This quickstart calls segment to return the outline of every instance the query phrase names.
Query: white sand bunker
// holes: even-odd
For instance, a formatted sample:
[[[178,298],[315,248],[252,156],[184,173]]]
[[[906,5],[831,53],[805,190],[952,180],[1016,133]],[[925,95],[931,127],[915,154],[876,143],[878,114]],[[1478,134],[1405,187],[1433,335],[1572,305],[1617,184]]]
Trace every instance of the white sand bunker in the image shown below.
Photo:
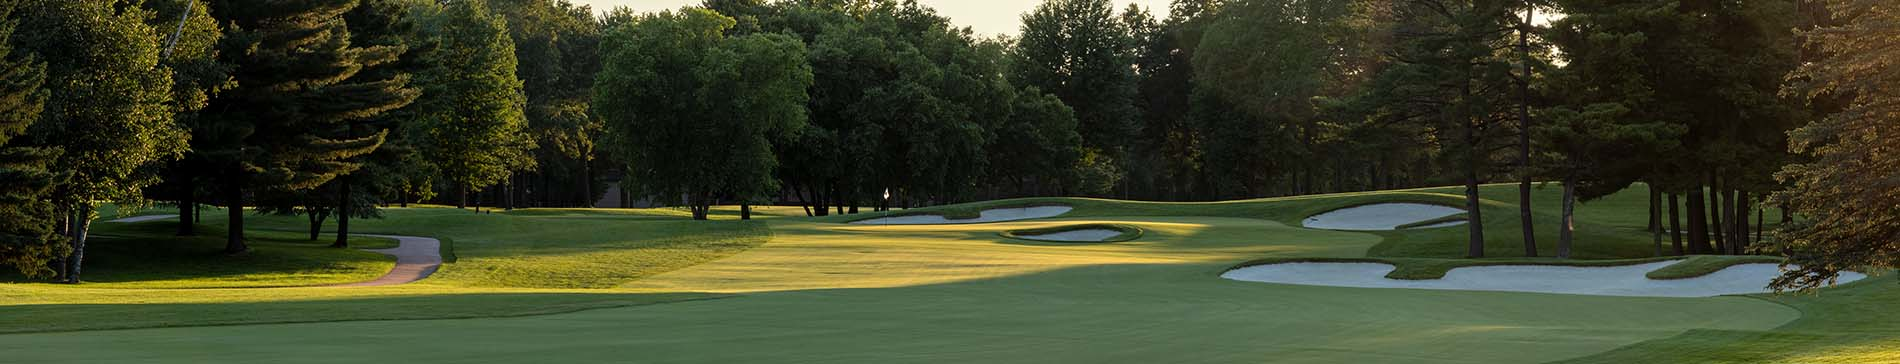
[[[1110,229],[1080,229],[1066,231],[1042,234],[1017,234],[1016,237],[1024,239],[1047,241],[1074,242],[1104,242],[1108,240],[1122,235],[1123,232]]]
[[[1303,221],[1302,225],[1307,228],[1337,230],[1369,231],[1380,230],[1395,230],[1400,226],[1465,213],[1462,209],[1438,205],[1415,203],[1379,203],[1338,209],[1309,217]],[[1448,221],[1414,228],[1426,228],[1462,225],[1465,221]]]
[[[972,219],[950,219],[937,215],[912,215],[878,218],[854,221],[850,224],[877,225],[917,225],[985,223],[1054,217],[1069,212],[1073,208],[1066,206],[1039,206],[1033,207],[988,209],[980,212],[980,217]]]
[[[1245,281],[1307,285],[1373,288],[1398,288],[1530,292],[1614,296],[1673,297],[1706,297],[1769,292],[1768,283],[1781,274],[1776,264],[1741,264],[1699,277],[1682,279],[1658,280],[1645,277],[1646,273],[1676,263],[1672,261],[1612,267],[1576,267],[1521,265],[1464,267],[1450,270],[1443,278],[1434,280],[1400,280],[1385,278],[1395,267],[1379,263],[1289,263],[1254,266],[1232,270],[1222,274],[1222,278]],[[1837,283],[1846,283],[1865,278],[1864,274],[1843,271]]]

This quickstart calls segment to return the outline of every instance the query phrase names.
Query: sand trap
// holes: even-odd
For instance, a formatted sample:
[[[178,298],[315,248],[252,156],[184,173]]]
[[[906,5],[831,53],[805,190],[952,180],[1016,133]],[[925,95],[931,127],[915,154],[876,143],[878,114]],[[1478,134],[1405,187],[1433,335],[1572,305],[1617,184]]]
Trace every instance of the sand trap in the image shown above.
[[[1016,237],[1031,240],[1072,242],[1103,242],[1116,237],[1121,236],[1123,232],[1110,229],[1080,229],[1053,233],[1029,235],[1027,234],[1017,234]]]
[[[1052,217],[1069,212],[1073,208],[1066,206],[1039,206],[1037,207],[989,209],[980,212],[980,217],[973,219],[948,219],[942,216],[934,215],[914,215],[878,218],[856,221],[850,224],[877,225],[918,225],[983,223],[1022,220]]]
[[[167,214],[163,215],[151,215],[131,217],[109,220],[106,222],[119,223],[130,223],[139,222],[161,220],[175,218],[179,215],[171,214]]]
[[[1337,230],[1369,231],[1382,230],[1395,230],[1398,226],[1450,216],[1466,212],[1458,208],[1437,205],[1414,203],[1381,203],[1339,209],[1312,216],[1304,220],[1302,224],[1306,228]],[[1455,221],[1422,226],[1417,228],[1440,227],[1462,225],[1464,221]]]
[[[1764,263],[1736,265],[1701,277],[1667,280],[1647,279],[1646,273],[1676,263],[1671,261],[1612,267],[1574,267],[1522,265],[1466,267],[1451,270],[1440,280],[1396,280],[1383,277],[1395,268],[1391,265],[1376,263],[1289,263],[1264,265],[1235,269],[1222,274],[1222,278],[1245,281],[1306,285],[1373,288],[1398,288],[1530,292],[1614,296],[1675,297],[1703,297],[1771,292],[1765,286],[1780,273],[1777,265]],[[1864,274],[1843,271],[1838,283],[1846,283],[1865,278]]]

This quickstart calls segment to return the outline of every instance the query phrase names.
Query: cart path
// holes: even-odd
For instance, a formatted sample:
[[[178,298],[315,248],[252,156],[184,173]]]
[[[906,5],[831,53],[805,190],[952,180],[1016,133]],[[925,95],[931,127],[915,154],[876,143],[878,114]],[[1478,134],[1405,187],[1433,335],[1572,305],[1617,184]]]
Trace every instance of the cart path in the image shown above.
[[[341,285],[337,287],[355,287],[395,285],[413,282],[426,278],[438,270],[442,262],[440,254],[440,240],[433,238],[406,236],[357,234],[357,236],[386,238],[398,240],[399,244],[396,248],[384,249],[366,249],[365,251],[375,252],[396,257],[397,261],[392,270],[376,280]]]

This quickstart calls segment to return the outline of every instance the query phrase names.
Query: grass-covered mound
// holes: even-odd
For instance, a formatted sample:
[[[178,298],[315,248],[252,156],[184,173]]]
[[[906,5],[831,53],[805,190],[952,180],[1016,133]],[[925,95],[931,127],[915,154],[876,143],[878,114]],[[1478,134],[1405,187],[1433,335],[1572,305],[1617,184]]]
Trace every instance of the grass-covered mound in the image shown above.
[[[1143,233],[1139,227],[1122,224],[1077,224],[1059,226],[1005,231],[997,233],[1001,236],[1008,238],[1044,242],[1071,243],[1105,243],[1131,241],[1140,238]],[[1118,231],[1118,235],[1095,241],[1050,240],[1038,236],[1044,235],[1076,231],[1080,230],[1101,230]]]

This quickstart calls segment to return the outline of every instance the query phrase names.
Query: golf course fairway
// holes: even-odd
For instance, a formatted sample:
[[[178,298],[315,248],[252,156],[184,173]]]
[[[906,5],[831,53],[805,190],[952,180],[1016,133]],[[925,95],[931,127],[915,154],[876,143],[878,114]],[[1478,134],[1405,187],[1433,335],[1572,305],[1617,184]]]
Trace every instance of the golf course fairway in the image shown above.
[[[1300,219],[1319,212],[1377,201],[1445,203],[1459,199],[1442,188],[1211,203],[1154,203],[1057,198],[1075,210],[1055,218],[957,225],[867,225],[846,223],[872,214],[806,218],[795,208],[764,209],[756,221],[735,221],[729,209],[716,210],[716,221],[684,221],[675,210],[524,210],[482,216],[446,208],[391,209],[389,219],[364,221],[352,228],[365,233],[438,237],[453,247],[439,274],[420,281],[388,287],[190,288],[191,279],[155,279],[152,288],[124,282],[102,287],[0,282],[0,348],[7,362],[189,363],[194,362],[576,362],[705,363],[728,362],[879,363],[932,362],[1017,363],[1082,362],[1155,363],[1537,363],[1570,360],[1690,362],[1737,353],[1743,362],[1861,362],[1891,353],[1874,343],[1892,342],[1896,324],[1850,320],[1834,303],[1900,297],[1889,275],[1822,291],[1819,296],[1623,297],[1531,293],[1327,287],[1231,281],[1219,276],[1240,263],[1261,259],[1378,259],[1418,272],[1483,261],[1434,254],[1462,242],[1432,230],[1359,232],[1301,228]],[[1595,259],[1647,259],[1647,236],[1624,209],[1647,194],[1640,189],[1579,209],[1580,255]],[[1084,224],[1116,224],[1141,228],[1141,238],[1108,244],[1041,243],[999,237],[998,232]],[[1751,341],[1828,343],[1823,351],[1693,351],[1680,348],[1758,347]],[[260,217],[254,228],[295,230],[298,220]],[[90,324],[67,322],[165,315],[167,320]],[[1487,201],[1504,226],[1512,205]],[[165,221],[132,223],[131,231],[162,230]],[[1001,201],[942,207],[978,210]],[[1498,258],[1562,264],[1550,258]],[[1837,325],[1856,325],[1851,333],[1832,333]]]

